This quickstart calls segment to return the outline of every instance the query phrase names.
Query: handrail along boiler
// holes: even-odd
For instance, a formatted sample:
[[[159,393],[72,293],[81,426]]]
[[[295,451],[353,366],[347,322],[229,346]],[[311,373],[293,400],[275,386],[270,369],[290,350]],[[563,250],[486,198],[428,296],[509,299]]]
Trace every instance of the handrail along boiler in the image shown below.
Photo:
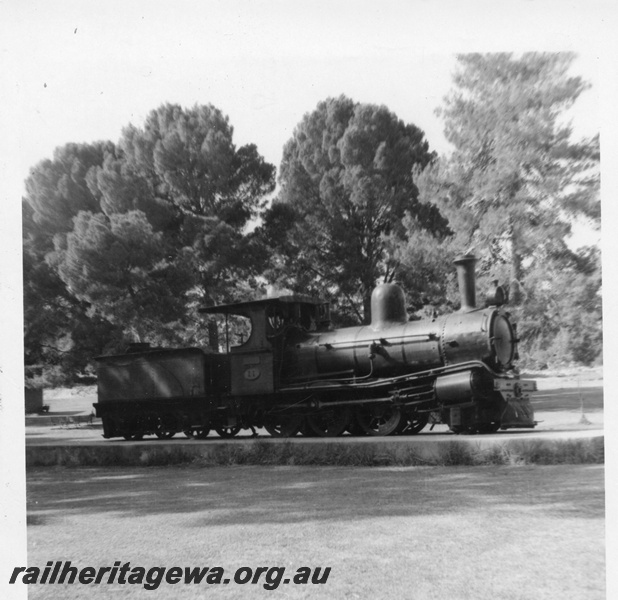
[[[371,295],[372,320],[369,325],[334,329],[330,325],[329,304],[303,295],[289,295],[199,309],[201,313],[229,317],[240,316],[250,320],[251,332],[245,342],[221,352],[211,352],[199,348],[155,349],[140,346],[125,354],[99,357],[97,415],[103,419],[104,436],[137,439],[152,433],[163,439],[183,430],[190,437],[206,437],[212,428],[224,437],[234,435],[243,428],[265,427],[273,436],[289,436],[301,431],[306,435],[334,436],[345,432],[374,435],[419,433],[429,421],[447,423],[453,432],[486,433],[501,429],[535,427],[529,393],[537,389],[534,381],[520,379],[513,366],[517,358],[517,328],[504,308],[505,290],[497,285],[483,307],[476,307],[474,256],[465,255],[456,260],[462,308],[454,313],[419,321],[409,321],[403,291],[395,284],[380,284]]]

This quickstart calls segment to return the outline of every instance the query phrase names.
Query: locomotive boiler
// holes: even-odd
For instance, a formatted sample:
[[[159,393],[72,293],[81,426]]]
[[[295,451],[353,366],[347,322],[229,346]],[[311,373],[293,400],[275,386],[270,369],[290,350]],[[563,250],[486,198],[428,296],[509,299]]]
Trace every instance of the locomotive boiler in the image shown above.
[[[473,256],[465,255],[456,260],[462,308],[450,314],[419,321],[409,321],[403,291],[396,284],[382,284],[372,292],[370,325],[332,329],[327,303],[301,295],[289,295],[199,309],[202,314],[217,315],[226,322],[241,316],[251,325],[247,338],[237,345],[229,345],[229,326],[224,353],[197,348],[177,349],[136,348],[127,354],[99,358],[97,415],[103,418],[104,436],[136,439],[152,433],[163,439],[181,431],[192,437],[205,438],[212,428],[225,437],[234,435],[243,428],[265,427],[273,436],[309,435],[334,436],[344,433],[374,435],[417,434],[429,423],[446,423],[454,433],[484,433],[510,428],[535,427],[529,393],[536,389],[534,381],[519,379],[514,368],[517,357],[517,330],[504,308],[505,292],[497,286],[482,307],[477,307]]]

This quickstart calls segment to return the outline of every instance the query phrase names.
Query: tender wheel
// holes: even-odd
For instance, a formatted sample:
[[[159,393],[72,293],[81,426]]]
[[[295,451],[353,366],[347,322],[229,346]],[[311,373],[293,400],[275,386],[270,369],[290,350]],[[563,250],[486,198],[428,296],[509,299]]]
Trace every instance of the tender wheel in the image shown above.
[[[166,439],[171,439],[177,432],[176,421],[173,415],[163,415],[165,416],[157,418],[155,434],[157,438],[165,440]]]
[[[126,434],[123,436],[126,441],[138,441],[143,439],[144,434],[142,433],[134,433],[130,434]]]
[[[272,437],[291,437],[296,435],[300,431],[304,421],[304,417],[299,415],[272,415],[267,418],[264,423],[264,427]]]
[[[242,428],[239,426],[234,426],[232,427],[218,427],[215,429],[219,436],[223,438],[231,438],[237,435]]]
[[[335,437],[344,433],[351,420],[351,412],[346,408],[334,408],[329,410],[327,409],[308,416],[306,422],[309,429],[316,435],[320,437]]]
[[[211,429],[207,427],[201,427],[203,428],[188,429],[184,431],[185,437],[193,439],[205,439],[208,435]]]
[[[429,417],[427,413],[423,414],[416,414],[410,415],[407,419],[407,423],[401,432],[402,434],[407,435],[415,435],[419,433],[428,423]]]
[[[368,435],[377,436],[383,436],[390,435],[398,431],[404,418],[400,409],[391,405],[384,405],[360,410],[357,414],[357,420],[359,425]]]

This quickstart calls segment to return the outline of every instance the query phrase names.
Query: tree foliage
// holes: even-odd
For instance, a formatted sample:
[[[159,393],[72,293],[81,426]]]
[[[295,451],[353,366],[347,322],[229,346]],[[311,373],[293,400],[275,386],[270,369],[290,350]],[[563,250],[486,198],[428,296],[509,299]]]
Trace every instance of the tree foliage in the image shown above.
[[[55,265],[55,244],[63,244],[72,226],[72,218],[81,210],[97,210],[98,202],[96,194],[91,185],[92,171],[114,147],[111,143],[69,144],[55,151],[53,159],[43,161],[33,168],[26,182],[26,196],[22,202],[24,305],[24,338],[27,384],[37,386],[61,383],[84,372],[90,359],[116,343],[121,333],[114,325],[89,314],[88,305],[75,297],[60,276]]]
[[[182,319],[185,311],[184,294],[188,286],[192,284],[190,273],[183,269],[181,261],[168,260],[168,256],[173,256],[173,252],[162,233],[154,231],[143,212],[134,211],[106,216],[101,213],[95,214],[81,211],[74,219],[74,230],[67,235],[66,250],[62,251],[58,267],[58,272],[62,280],[69,283],[72,294],[77,298],[88,302],[92,313],[115,325],[121,325],[138,340],[147,339],[172,322]]]
[[[530,290],[521,311],[528,350],[528,361],[532,364],[559,364],[571,362],[588,365],[593,363],[599,358],[602,347],[603,334],[601,325],[602,305],[600,290],[602,285],[601,276],[600,253],[598,248],[588,247],[581,250],[575,261],[552,261],[543,269],[538,268],[531,271],[527,278],[527,286]]]
[[[573,335],[578,335],[576,323],[564,321],[566,296],[571,307],[580,304],[564,277],[555,278],[554,273],[569,273],[573,281],[587,280],[596,294],[600,285],[599,266],[593,268],[568,246],[573,223],[579,218],[585,218],[591,226],[600,227],[599,178],[599,138],[572,141],[572,130],[566,118],[567,112],[588,86],[581,78],[568,74],[575,55],[526,53],[520,56],[509,54],[474,54],[458,56],[459,68],[453,78],[454,86],[438,113],[444,120],[446,138],[454,147],[451,155],[435,162],[417,178],[422,200],[433,202],[447,218],[455,236],[444,245],[444,252],[451,255],[473,249],[481,258],[480,268],[485,280],[499,278],[510,282],[511,302],[520,306],[519,314],[530,345],[550,344],[556,330],[546,324],[562,319],[563,325]],[[595,331],[600,332],[600,310],[595,310]],[[533,323],[546,323],[542,329],[535,327]]]
[[[27,364],[34,364],[44,357],[41,348],[52,348],[51,339],[62,340],[54,360],[46,353],[46,362],[83,368],[86,363],[67,359],[85,355],[77,339],[80,322],[85,330],[99,331],[87,356],[92,357],[111,345],[119,349],[127,341],[147,341],[157,343],[204,343],[204,330],[192,316],[196,305],[225,301],[244,296],[255,283],[257,253],[252,251],[253,237],[245,232],[247,224],[263,210],[267,195],[274,189],[275,168],[264,161],[253,144],[237,148],[233,142],[233,129],[221,111],[210,105],[184,109],[176,105],[164,105],[148,114],[143,127],[127,126],[118,143],[70,144],[55,151],[54,157],[35,166],[27,180],[24,204],[24,237]]]
[[[388,237],[402,239],[406,236],[400,220],[409,213],[424,231],[445,231],[445,223],[434,206],[419,203],[412,170],[415,165],[426,166],[433,157],[422,131],[413,125],[406,125],[385,107],[356,103],[343,96],[320,102],[313,112],[304,116],[285,147],[279,177],[281,191],[266,216],[262,232],[275,252],[270,276],[284,281],[285,285],[344,298],[349,311],[361,319],[369,319],[371,291],[379,279],[391,280],[396,266]]]
[[[52,246],[55,234],[64,234],[72,229],[72,219],[80,211],[100,212],[98,195],[92,179],[93,169],[100,165],[107,155],[114,152],[114,146],[110,141],[91,144],[77,144],[71,143],[57,149],[52,160],[46,159],[34,167],[26,181],[26,201],[31,209],[34,223],[39,226],[41,234],[39,238],[45,241],[49,250]]]
[[[233,142],[233,129],[221,111],[209,105],[185,110],[176,105],[164,105],[149,114],[143,128],[127,126],[119,143],[119,158],[109,158],[97,172],[97,184],[102,196],[102,208],[107,216],[134,211],[142,212],[155,231],[163,234],[169,247],[171,265],[179,271],[191,271],[191,280],[185,291],[187,298],[197,302],[210,304],[235,298],[236,283],[255,276],[255,266],[251,259],[251,237],[245,233],[246,224],[263,210],[268,194],[274,190],[275,167],[264,161],[253,144],[237,148]]]

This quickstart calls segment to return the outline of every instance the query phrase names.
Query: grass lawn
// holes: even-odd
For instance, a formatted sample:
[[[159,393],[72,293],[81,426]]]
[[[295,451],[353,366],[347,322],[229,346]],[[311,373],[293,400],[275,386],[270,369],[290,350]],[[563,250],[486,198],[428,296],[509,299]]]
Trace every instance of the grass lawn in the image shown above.
[[[282,585],[275,591],[265,590],[261,584],[193,585],[163,583],[155,592],[138,585],[29,585],[29,599],[54,598],[262,598],[510,600],[602,599],[605,595],[604,524],[604,485],[602,464],[557,466],[412,468],[310,467],[227,467],[33,468],[28,471],[28,565],[44,567],[47,561],[71,560],[78,568],[112,566],[114,561],[131,562],[131,566],[222,566],[230,578],[238,567],[283,566],[291,576],[298,567],[332,567],[326,585]]]

